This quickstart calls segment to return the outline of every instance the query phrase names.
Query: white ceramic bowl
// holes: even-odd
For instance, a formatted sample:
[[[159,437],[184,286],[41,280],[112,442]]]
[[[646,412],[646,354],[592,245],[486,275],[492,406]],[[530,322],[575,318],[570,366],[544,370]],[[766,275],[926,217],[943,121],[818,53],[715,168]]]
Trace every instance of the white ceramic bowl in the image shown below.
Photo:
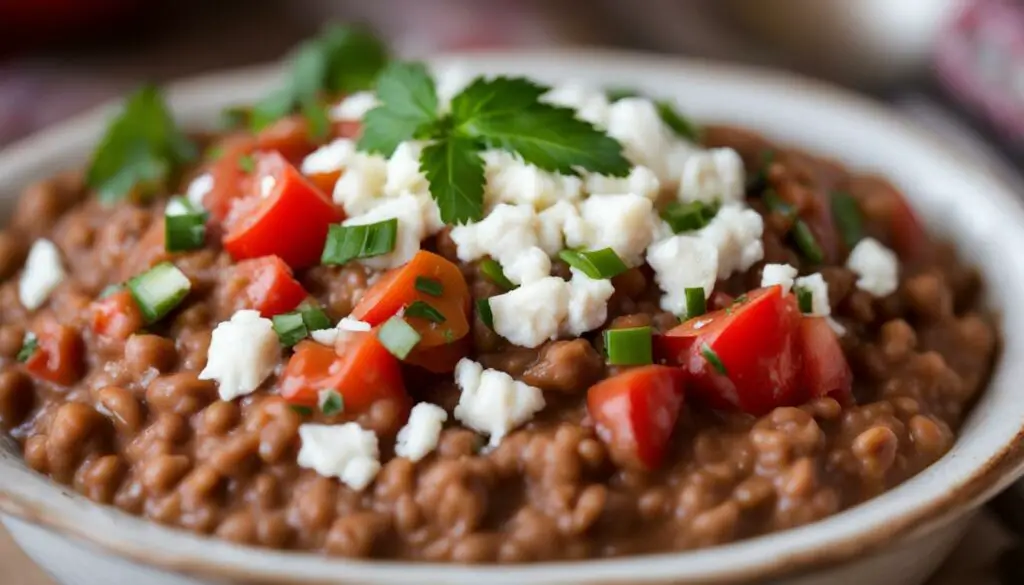
[[[441,66],[457,61],[470,71],[526,73],[552,82],[572,78],[592,83],[635,86],[654,95],[676,98],[684,110],[703,120],[730,122],[760,130],[770,137],[840,159],[855,168],[883,173],[905,191],[930,227],[958,241],[961,249],[984,272],[990,304],[1002,314],[1004,351],[990,384],[961,431],[958,442],[947,456],[905,484],[863,505],[805,527],[701,551],[577,563],[484,567],[343,561],[309,555],[245,548],[163,527],[94,504],[26,469],[9,440],[0,448],[0,508],[13,535],[37,561],[69,585],[120,583],[187,585],[216,582],[403,585],[410,583],[516,585],[662,583],[752,583],[770,579],[784,584],[875,585],[919,584],[959,539],[974,509],[1024,471],[1024,401],[1018,388],[1024,369],[1024,211],[1010,188],[873,103],[809,81],[779,74],[683,60],[596,52],[488,54],[440,59]],[[7,214],[21,185],[84,160],[103,127],[103,111],[52,129],[0,153],[1,211]],[[277,81],[274,70],[252,70],[212,76],[177,85],[169,92],[172,105],[182,120],[191,125],[210,124],[224,105],[256,99]]]

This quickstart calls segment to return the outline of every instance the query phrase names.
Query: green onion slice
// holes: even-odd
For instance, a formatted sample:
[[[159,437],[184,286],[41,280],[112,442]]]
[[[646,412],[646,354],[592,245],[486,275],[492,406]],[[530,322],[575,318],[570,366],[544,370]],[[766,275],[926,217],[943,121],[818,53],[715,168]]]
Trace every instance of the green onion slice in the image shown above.
[[[684,292],[686,301],[687,313],[687,318],[694,318],[707,312],[705,293],[703,287],[693,287],[691,288],[686,288]]]
[[[237,162],[240,170],[247,174],[252,174],[255,170],[255,160],[253,156],[248,154],[240,155]]]
[[[675,234],[702,229],[714,218],[718,211],[718,204],[696,201],[687,203],[674,202],[661,211],[660,216],[671,228]]]
[[[604,338],[607,357],[609,365],[641,365],[653,363],[652,339],[653,335],[651,326],[640,327],[621,329],[609,329],[604,332]]]
[[[28,332],[24,336],[22,345],[16,357],[17,361],[21,363],[27,362],[35,353],[39,347],[38,340],[35,334]]]
[[[493,330],[494,326],[493,321],[493,315],[489,301],[487,298],[483,298],[475,300],[476,309],[477,313],[484,325]]]
[[[423,301],[417,300],[406,307],[404,313],[405,317],[412,317],[421,318],[436,323],[442,323],[446,321],[445,316],[435,308]]]
[[[724,376],[728,375],[726,367],[716,352],[706,343],[702,343],[700,349],[701,354],[718,373]]]
[[[862,215],[857,202],[852,196],[844,192],[832,192],[831,197],[831,209],[838,230],[847,246],[852,249],[863,237]]]
[[[323,414],[328,416],[340,413],[344,411],[344,401],[342,396],[335,389],[324,389],[319,392],[318,399],[318,405],[320,410]]]
[[[405,359],[421,339],[420,334],[402,318],[396,315],[392,317],[382,325],[377,334],[382,345],[393,355],[400,359]]]
[[[173,264],[169,262],[164,262],[155,266],[147,272],[132,278],[127,282],[127,286],[140,309],[147,323],[152,323],[161,319],[177,306],[188,294],[191,288],[191,283],[185,274]]]
[[[752,175],[748,179],[746,187],[747,191],[757,193],[764,190],[768,184],[768,171],[771,165],[774,161],[775,154],[774,150],[768,149],[764,149],[759,153],[760,165],[757,171]]]
[[[341,265],[357,258],[365,258],[377,256],[389,253],[394,249],[397,235],[398,223],[397,218],[394,218],[371,224],[346,226],[334,225],[330,227],[321,260],[322,264],[333,265]]]
[[[421,276],[417,276],[415,280],[415,289],[428,295],[436,297],[440,297],[443,293],[443,284],[438,280],[433,278]]]
[[[795,291],[800,311],[805,314],[810,314],[813,310],[813,296],[811,291],[805,287],[796,287]]]
[[[516,288],[516,285],[507,278],[498,262],[490,258],[486,258],[480,262],[479,267],[480,272],[489,280],[503,289],[508,291]]]
[[[297,313],[300,313],[303,322],[308,331],[314,331],[332,328],[334,326],[326,313],[321,308],[314,305],[300,306]]]
[[[287,347],[291,347],[307,337],[309,331],[305,324],[301,313],[295,312],[291,312],[272,316],[272,321],[273,329],[278,336],[282,346]]]
[[[593,280],[609,279],[625,272],[628,268],[623,261],[612,248],[606,248],[592,251],[562,250],[559,254],[559,258],[574,268],[582,272]]]
[[[307,406],[299,405],[290,405],[291,410],[301,416],[307,417],[313,415],[313,410]]]
[[[178,196],[170,198],[165,211],[165,247],[168,252],[175,252],[193,250],[202,248],[205,243],[207,213],[195,207],[189,200],[183,197]]]
[[[824,260],[824,253],[807,223],[802,220],[797,220],[794,224],[791,232],[794,240],[797,246],[806,259],[815,264],[821,264]]]

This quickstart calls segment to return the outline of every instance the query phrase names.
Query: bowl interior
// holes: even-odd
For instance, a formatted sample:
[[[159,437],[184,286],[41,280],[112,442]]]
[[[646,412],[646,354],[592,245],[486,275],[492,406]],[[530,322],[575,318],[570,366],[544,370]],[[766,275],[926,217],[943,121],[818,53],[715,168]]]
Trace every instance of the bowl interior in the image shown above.
[[[856,169],[884,174],[905,191],[931,229],[957,241],[962,254],[980,267],[986,281],[987,301],[1002,316],[1003,354],[987,390],[968,419],[953,452],[912,480],[868,503],[809,526],[694,553],[666,554],[640,558],[518,567],[483,568],[328,560],[308,555],[251,550],[174,531],[98,506],[26,470],[9,441],[0,443],[0,508],[65,530],[144,561],[200,572],[213,572],[269,582],[406,583],[411,573],[433,583],[489,583],[646,582],[669,578],[682,582],[727,582],[775,574],[821,562],[837,560],[947,520],[1008,484],[1022,469],[1022,455],[1015,445],[1024,425],[1024,405],[1014,382],[1024,378],[1024,258],[1024,209],[1010,188],[928,135],[913,128],[878,105],[825,86],[787,75],[685,60],[596,52],[483,54],[437,59],[438,67],[458,66],[470,73],[522,73],[552,82],[574,79],[597,85],[634,86],[650,95],[675,99],[684,111],[701,120],[736,124],[759,130],[771,138],[835,158]],[[0,152],[0,217],[8,215],[20,186],[64,168],[85,162],[110,110],[78,118]],[[220,74],[177,85],[170,93],[172,105],[183,122],[194,127],[211,127],[223,106],[257,99],[278,81],[278,72],[272,68]]]

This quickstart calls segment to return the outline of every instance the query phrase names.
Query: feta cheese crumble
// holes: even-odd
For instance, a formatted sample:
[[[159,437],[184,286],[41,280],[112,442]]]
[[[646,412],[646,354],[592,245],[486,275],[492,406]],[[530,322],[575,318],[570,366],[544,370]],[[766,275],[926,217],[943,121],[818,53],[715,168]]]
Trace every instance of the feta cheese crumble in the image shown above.
[[[350,217],[362,214],[367,212],[380,203],[387,178],[387,160],[382,157],[357,152],[347,163],[345,172],[341,176],[335,185],[332,197],[335,203],[342,206]]]
[[[714,245],[718,250],[718,277],[724,279],[736,272],[745,271],[763,258],[764,253],[762,239],[764,225],[762,217],[756,211],[736,205],[726,205],[721,208],[712,221],[698,232],[698,236]]]
[[[372,330],[372,326],[366,322],[351,318],[347,317],[341,319],[337,325],[333,328],[310,331],[310,337],[318,343],[330,346],[334,346],[343,335],[353,332],[368,332]]]
[[[563,332],[572,337],[579,337],[584,333],[600,327],[607,319],[607,304],[614,292],[614,287],[609,279],[592,279],[585,274],[573,268],[571,281],[569,281],[568,308],[566,319],[562,327]]]
[[[331,108],[328,115],[331,120],[338,121],[359,121],[372,109],[378,106],[379,102],[374,92],[366,91],[354,93],[348,96],[335,106]]]
[[[461,391],[459,402],[454,411],[455,418],[470,428],[490,436],[490,446],[496,446],[513,429],[527,422],[546,405],[540,389],[516,380],[504,372],[484,368],[477,362],[464,358],[458,362],[455,371],[455,380]]]
[[[651,200],[636,194],[592,196],[580,204],[580,217],[569,217],[564,228],[565,242],[568,247],[595,250],[611,247],[628,266],[639,266],[643,261],[643,254],[654,237],[653,206]]]
[[[271,320],[261,317],[259,312],[251,310],[239,310],[227,321],[219,323],[212,333],[206,366],[199,375],[199,379],[217,381],[219,397],[226,402],[255,391],[273,371],[280,357],[281,348]]]
[[[387,162],[386,169],[386,178],[384,186],[384,192],[386,196],[395,197],[407,192],[415,194],[428,194],[429,184],[425,176],[420,170],[419,158],[424,146],[422,142],[408,141],[399,144]]]
[[[301,172],[305,175],[337,173],[349,166],[356,156],[356,146],[353,140],[341,138],[320,147],[304,158],[301,164]]]
[[[339,425],[304,424],[299,427],[301,445],[297,460],[299,466],[313,471],[325,477],[334,477],[356,491],[362,491],[373,481],[380,469],[378,442],[377,436],[371,431],[362,429],[355,421]]]
[[[606,132],[622,144],[626,156],[634,165],[642,165],[653,171],[663,186],[674,188],[678,184],[682,170],[681,164],[695,148],[675,138],[673,132],[663,122],[654,103],[650,99],[638,98],[624,98],[610,105]]]
[[[437,447],[444,422],[448,419],[448,413],[440,407],[434,404],[424,402],[416,405],[411,410],[408,421],[398,434],[396,439],[395,452],[397,456],[404,457],[415,462],[423,458]]]
[[[687,288],[702,288],[706,299],[714,289],[718,273],[719,251],[711,242],[699,237],[688,235],[676,235],[651,245],[647,253],[647,260],[655,274],[655,279],[664,294],[661,298],[660,307],[664,310],[677,315],[686,315],[690,313],[685,292]]]
[[[660,194],[661,184],[657,177],[651,169],[643,166],[634,166],[627,177],[623,178],[592,174],[587,176],[585,181],[586,191],[592,195],[608,195],[628,193],[642,196],[655,202]]]
[[[811,312],[807,314],[814,316],[830,316],[831,310],[828,294],[828,285],[820,273],[815,273],[810,275],[796,278],[795,282],[795,286],[807,290],[811,295]]]
[[[209,173],[203,173],[192,180],[186,190],[186,199],[196,207],[202,209],[205,197],[213,189],[214,183],[213,176]]]
[[[878,297],[888,296],[897,290],[899,282],[898,276],[899,264],[897,255],[892,251],[873,238],[864,238],[854,247],[847,260],[847,268],[859,276],[855,284],[858,288]]]
[[[59,248],[49,240],[40,238],[34,242],[28,254],[18,285],[18,293],[21,304],[27,309],[32,311],[42,306],[57,287],[66,277],[66,273],[62,263]]]
[[[504,275],[512,282],[519,285],[528,284],[549,276],[552,268],[551,260],[547,253],[539,247],[533,246],[522,251],[503,266]]]
[[[549,276],[488,299],[493,318],[494,331],[515,345],[528,348],[536,347],[549,340],[557,339],[561,324],[566,318],[569,312],[570,284],[560,278]]]
[[[790,292],[798,275],[798,270],[794,267],[788,264],[767,264],[763,267],[761,282],[761,287],[767,287],[780,284],[785,294]]]
[[[605,92],[589,87],[584,84],[576,82],[568,82],[556,86],[541,98],[541,101],[555,105],[566,107],[575,110],[577,117],[582,120],[589,122],[599,127],[603,127],[607,124],[610,104]]]
[[[544,171],[533,165],[524,162],[516,156],[504,151],[492,150],[484,153],[486,178],[486,188],[485,195],[488,204],[506,203],[531,205],[536,209],[544,209],[560,201],[576,201],[582,197],[582,180],[578,177]]]
[[[733,203],[743,203],[745,198],[745,174],[743,162],[738,153],[730,148],[718,148],[695,153],[687,158],[684,165],[678,195],[679,200],[686,202],[698,201],[707,203],[720,202],[724,204]]]

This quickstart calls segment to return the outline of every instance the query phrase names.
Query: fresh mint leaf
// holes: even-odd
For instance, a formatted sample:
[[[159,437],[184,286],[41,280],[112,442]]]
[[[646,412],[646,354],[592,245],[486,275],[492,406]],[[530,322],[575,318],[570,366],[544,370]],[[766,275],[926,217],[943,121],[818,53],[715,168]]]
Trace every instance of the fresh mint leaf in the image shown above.
[[[420,168],[428,180],[431,194],[437,203],[440,210],[442,220],[447,224],[460,224],[480,219],[482,215],[484,183],[484,162],[480,155],[482,147],[476,140],[454,135],[445,137],[423,148],[420,159]]]
[[[145,195],[166,186],[172,175],[181,166],[197,157],[197,149],[178,128],[157,87],[146,85],[128,98],[121,113],[112,120],[94,154],[86,176],[87,184],[96,191],[104,202],[119,201],[138,189],[140,195]]]
[[[407,63],[395,62],[386,67],[377,80],[377,92],[381,105],[368,112],[363,120],[363,131],[358,143],[359,150],[390,156],[400,143],[415,137],[428,138],[438,133],[433,127],[438,121],[438,100],[434,81],[422,63]]]

